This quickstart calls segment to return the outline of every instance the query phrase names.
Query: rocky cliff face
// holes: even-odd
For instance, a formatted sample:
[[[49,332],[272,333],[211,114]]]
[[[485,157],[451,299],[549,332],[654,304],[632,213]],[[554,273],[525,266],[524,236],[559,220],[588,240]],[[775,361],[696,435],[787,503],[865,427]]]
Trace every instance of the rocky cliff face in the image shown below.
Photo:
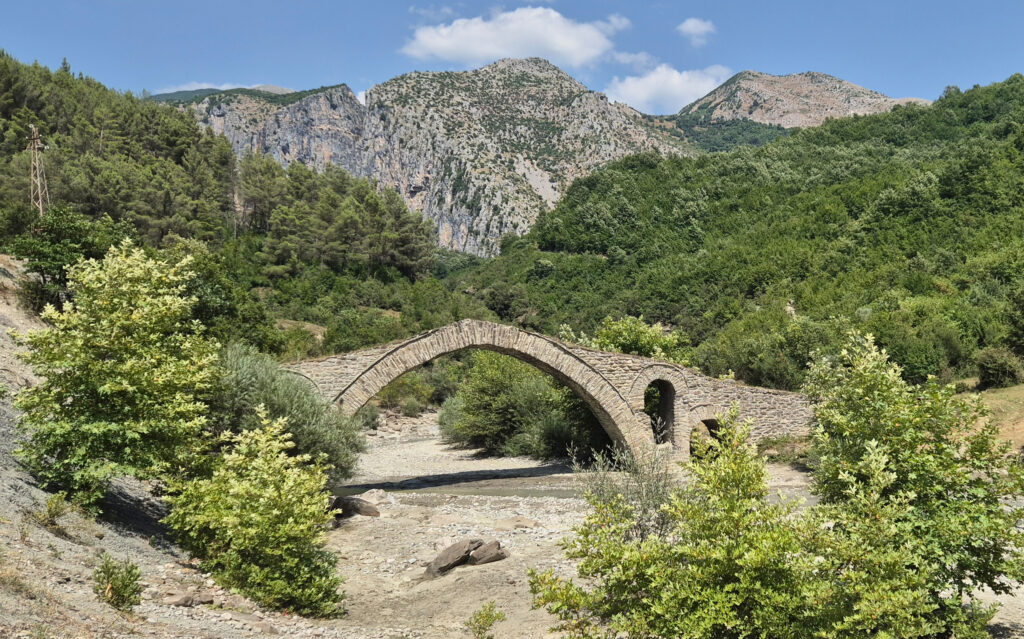
[[[409,205],[437,223],[440,245],[485,256],[497,252],[497,240],[505,233],[525,233],[543,209],[552,205],[571,181],[612,160],[646,149],[668,154],[689,152],[682,143],[648,124],[630,107],[609,101],[603,94],[593,92],[545,60],[502,60],[475,71],[409,73],[368,90],[364,107],[345,85],[266,99],[256,92],[215,94],[189,105],[200,121],[227,137],[239,153],[251,148],[271,155],[286,165],[295,160],[320,169],[332,162],[358,176],[372,177],[403,194]]]
[[[706,96],[683,108],[679,114],[703,116],[709,123],[740,119],[747,119],[766,124],[774,124],[788,127],[818,126],[828,118],[839,118],[858,114],[863,115],[889,111],[894,105],[910,103],[928,104],[927,100],[912,98],[895,99],[823,73],[811,72],[779,76],[752,71],[743,71],[734,76]]]

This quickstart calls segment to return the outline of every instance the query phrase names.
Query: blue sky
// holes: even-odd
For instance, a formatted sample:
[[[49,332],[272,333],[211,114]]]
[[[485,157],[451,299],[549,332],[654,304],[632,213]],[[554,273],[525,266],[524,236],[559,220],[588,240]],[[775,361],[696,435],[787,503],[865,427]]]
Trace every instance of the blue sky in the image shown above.
[[[374,2],[233,0],[197,2],[190,0],[38,0],[7,3],[0,26],[0,47],[20,60],[56,67],[65,56],[74,68],[120,90],[154,91],[203,85],[246,86],[267,83],[302,89],[345,82],[356,92],[408,71],[471,69],[499,57],[545,56],[588,86],[650,113],[674,112],[739,70],[750,69],[779,74],[811,70],[825,72],[895,97],[936,98],[947,85],[987,84],[1024,70],[1024,0],[830,2],[821,0],[785,2],[707,1],[638,3],[603,0],[558,0],[547,2],[448,2],[416,3],[380,0]]]

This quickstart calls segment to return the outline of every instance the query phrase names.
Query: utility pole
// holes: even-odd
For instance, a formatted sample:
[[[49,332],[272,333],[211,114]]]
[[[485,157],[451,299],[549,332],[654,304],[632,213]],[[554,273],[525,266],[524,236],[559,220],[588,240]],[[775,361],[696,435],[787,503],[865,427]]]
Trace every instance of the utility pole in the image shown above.
[[[31,133],[29,144],[27,149],[31,151],[31,197],[32,205],[38,210],[41,217],[46,207],[50,206],[50,201],[42,158],[43,146],[40,135],[35,125],[29,125]]]

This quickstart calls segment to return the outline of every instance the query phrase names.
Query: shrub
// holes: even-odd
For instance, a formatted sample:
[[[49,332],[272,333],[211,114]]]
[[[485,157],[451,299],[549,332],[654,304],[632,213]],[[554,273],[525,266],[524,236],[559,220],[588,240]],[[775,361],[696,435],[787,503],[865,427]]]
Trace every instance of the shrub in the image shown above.
[[[462,383],[455,396],[444,403],[439,420],[442,434],[450,442],[482,448],[489,454],[526,455],[542,458],[565,456],[572,446],[586,454],[608,446],[608,437],[583,402],[567,388],[554,384],[549,377],[527,364],[510,357],[487,351],[479,351],[472,354]]]
[[[813,364],[804,389],[814,402],[818,425],[814,435],[814,447],[819,458],[812,487],[825,506],[837,513],[855,506],[858,519],[880,517],[883,509],[894,511],[885,515],[887,530],[900,533],[876,539],[879,550],[898,553],[903,566],[925,578],[926,605],[933,611],[919,616],[944,632],[963,636],[985,608],[976,598],[983,587],[998,593],[1007,592],[1024,576],[1024,534],[1016,525],[1024,516],[1024,509],[1012,505],[1024,492],[1024,469],[1011,458],[1009,443],[998,441],[998,429],[990,422],[981,420],[985,413],[979,399],[959,399],[952,386],[940,386],[933,379],[918,387],[908,384],[870,337],[852,334],[841,353]],[[870,496],[869,508],[857,503]],[[838,530],[853,531],[849,523]]]
[[[682,332],[668,332],[659,324],[647,325],[643,317],[625,316],[618,320],[606,317],[597,328],[592,337],[583,333],[575,334],[568,325],[561,326],[559,336],[563,340],[580,344],[589,348],[637,355],[670,361],[686,365],[689,364],[691,349],[688,338]]]
[[[337,557],[323,548],[324,531],[332,516],[328,509],[327,470],[322,459],[312,460],[309,455],[288,455],[294,446],[282,420],[271,423],[261,414],[262,428],[222,436],[229,446],[209,478],[171,482],[169,500],[172,510],[165,520],[184,547],[203,560],[204,569],[211,571],[224,586],[237,588],[263,605],[307,615],[330,616],[339,613],[341,579],[336,573]]]
[[[430,402],[433,390],[423,372],[419,370],[413,370],[402,375],[390,383],[376,395],[381,407],[388,409],[402,409],[403,404],[411,399],[421,406]]]
[[[615,491],[590,492],[587,497],[594,510],[564,544],[568,558],[579,559],[578,570],[582,585],[555,575],[553,571],[530,571],[530,585],[535,604],[544,606],[560,620],[556,628],[572,637],[696,637],[735,638],[748,636],[794,638],[812,635],[801,634],[800,621],[806,609],[801,598],[804,577],[800,544],[805,532],[790,503],[768,504],[765,499],[768,494],[764,462],[746,440],[748,428],[737,424],[733,413],[720,427],[721,441],[711,440],[705,456],[688,466],[694,478],[689,485],[677,487],[663,508],[666,522],[646,535],[635,534],[643,527],[641,511]]]
[[[66,207],[58,206],[49,209],[31,223],[31,232],[22,234],[9,240],[9,249],[15,256],[25,260],[25,270],[35,276],[24,281],[20,293],[23,302],[30,308],[38,312],[47,304],[53,304],[59,308],[69,297],[69,275],[71,267],[83,259],[101,259],[111,246],[132,234],[128,225],[124,221],[116,223],[106,216],[93,220]]]
[[[109,553],[103,553],[101,563],[93,572],[94,590],[100,600],[121,611],[128,611],[141,602],[142,585],[139,583],[141,575],[140,568],[126,557],[123,561],[117,562]]]
[[[574,463],[574,471],[581,482],[582,493],[590,502],[605,504],[621,499],[631,510],[635,527],[627,533],[627,538],[641,540],[651,536],[665,536],[671,528],[671,521],[665,508],[674,493],[679,487],[679,478],[668,458],[663,451],[653,448],[637,455],[621,447],[615,447],[611,451],[598,454],[590,464]]]
[[[188,257],[173,266],[147,256],[128,242],[110,250],[102,262],[87,260],[72,268],[68,284],[75,301],[60,312],[48,306],[41,317],[51,326],[17,338],[30,349],[22,357],[44,381],[18,394],[16,405],[23,413],[20,426],[29,434],[18,455],[45,486],[62,485],[81,504],[94,504],[101,497],[110,478],[117,475],[156,476],[170,468],[188,464],[190,448],[201,438],[208,410],[202,400],[217,380],[217,344],[203,337],[202,326],[190,319],[194,298],[184,295],[184,286],[191,276]]]
[[[224,372],[221,384],[211,403],[211,420],[218,431],[240,432],[261,427],[261,422],[255,410],[262,405],[271,419],[284,418],[294,443],[295,452],[315,456],[324,455],[333,481],[350,477],[355,466],[358,453],[365,449],[358,421],[345,416],[317,393],[307,380],[280,368],[271,357],[258,353],[251,345],[233,344],[223,349],[220,360]]]
[[[413,397],[408,397],[403,399],[400,405],[400,410],[401,414],[407,417],[418,417],[423,411],[423,406],[417,398]]]
[[[465,622],[465,626],[474,639],[494,639],[494,635],[491,632],[493,625],[506,619],[505,614],[496,608],[496,604],[493,600],[486,603],[479,609],[473,613],[469,619]]]
[[[66,494],[61,492],[52,495],[48,498],[44,507],[29,514],[36,523],[53,532],[62,532],[58,520],[72,509],[72,505],[66,500]]]
[[[997,347],[989,347],[976,352],[975,358],[979,375],[979,388],[999,388],[1013,385],[1020,382],[1024,373],[1020,358],[1008,349]]]

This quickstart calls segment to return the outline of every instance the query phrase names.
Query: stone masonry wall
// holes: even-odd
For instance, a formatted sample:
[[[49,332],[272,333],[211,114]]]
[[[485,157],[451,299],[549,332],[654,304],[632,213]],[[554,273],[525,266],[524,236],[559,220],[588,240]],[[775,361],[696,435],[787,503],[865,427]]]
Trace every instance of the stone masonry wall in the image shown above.
[[[654,440],[649,419],[643,411],[643,392],[655,379],[670,383],[675,392],[673,445],[679,458],[688,456],[690,431],[696,424],[728,410],[734,404],[738,404],[740,419],[751,420],[754,439],[807,433],[814,418],[808,400],[801,394],[748,386],[735,381],[710,378],[688,368],[638,356],[592,350],[508,326],[473,320],[464,320],[411,338],[341,355],[299,362],[286,368],[309,379],[326,399],[340,403],[345,412],[354,412],[382,388],[402,374],[438,356],[468,348],[484,348],[517,357],[558,378],[583,397],[613,438],[634,447]]]

